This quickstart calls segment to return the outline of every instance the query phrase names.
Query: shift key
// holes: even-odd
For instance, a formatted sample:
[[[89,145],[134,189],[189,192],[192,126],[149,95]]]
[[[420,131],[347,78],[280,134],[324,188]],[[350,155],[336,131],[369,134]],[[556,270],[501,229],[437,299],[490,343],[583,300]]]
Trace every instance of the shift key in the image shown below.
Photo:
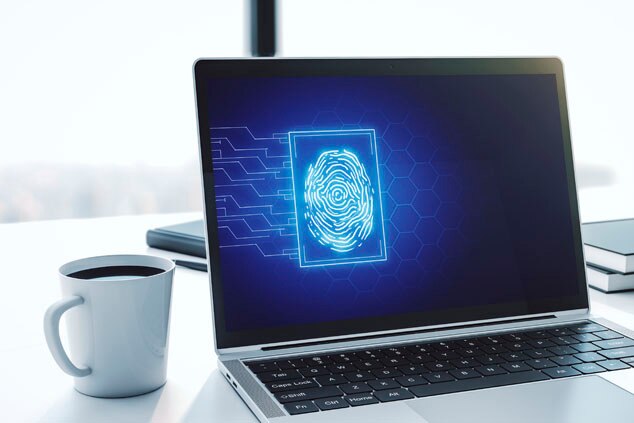
[[[343,396],[343,392],[335,386],[324,386],[326,387],[311,388],[282,392],[274,394],[276,398],[281,404],[297,401],[313,400],[320,398]]]
[[[634,356],[634,347],[628,347],[626,348],[621,348],[599,351],[598,352],[599,354],[609,359],[616,359]]]
[[[258,378],[264,383],[279,381],[298,379],[304,378],[296,370],[284,370],[286,371],[281,371],[265,372],[257,374]]]

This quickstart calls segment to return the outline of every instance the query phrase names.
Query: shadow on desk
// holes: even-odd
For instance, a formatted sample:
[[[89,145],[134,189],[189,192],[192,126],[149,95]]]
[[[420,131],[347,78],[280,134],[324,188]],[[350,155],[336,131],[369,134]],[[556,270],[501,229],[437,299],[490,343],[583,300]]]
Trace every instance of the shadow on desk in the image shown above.
[[[44,422],[66,422],[71,421],[98,422],[145,422],[155,420],[154,413],[165,388],[163,387],[151,393],[130,398],[110,399],[96,398],[84,395],[74,390],[66,390],[40,420]]]
[[[182,421],[187,423],[206,422],[257,422],[257,419],[247,406],[224,378],[219,370],[212,371],[185,414]]]

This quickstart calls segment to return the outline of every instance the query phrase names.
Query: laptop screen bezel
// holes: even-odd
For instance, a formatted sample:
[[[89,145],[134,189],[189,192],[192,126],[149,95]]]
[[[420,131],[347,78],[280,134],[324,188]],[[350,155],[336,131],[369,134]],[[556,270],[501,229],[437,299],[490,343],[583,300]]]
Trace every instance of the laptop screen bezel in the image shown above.
[[[453,58],[431,59],[406,58],[366,59],[200,59],[194,64],[194,68],[205,220],[211,296],[215,330],[216,350],[243,347],[277,345],[287,343],[315,341],[328,338],[372,334],[391,333],[397,330],[424,330],[425,328],[495,319],[503,319],[577,310],[588,309],[588,300],[577,197],[562,62],[557,58]],[[223,287],[214,188],[213,165],[209,143],[210,131],[208,120],[208,80],[215,78],[258,77],[361,76],[470,75],[491,75],[554,74],[556,78],[565,162],[577,271],[578,294],[573,296],[428,312],[421,312],[330,322],[239,331],[226,331]]]

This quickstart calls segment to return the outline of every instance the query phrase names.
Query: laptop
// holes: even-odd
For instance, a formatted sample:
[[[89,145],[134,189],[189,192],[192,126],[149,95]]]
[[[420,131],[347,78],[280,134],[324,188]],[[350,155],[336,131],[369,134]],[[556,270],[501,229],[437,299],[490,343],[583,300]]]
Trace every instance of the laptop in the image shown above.
[[[451,421],[595,421],[608,418],[634,419],[634,332],[590,314],[562,65],[557,58],[402,59],[200,59],[194,66],[214,335],[219,370],[261,422],[399,421],[428,422]]]

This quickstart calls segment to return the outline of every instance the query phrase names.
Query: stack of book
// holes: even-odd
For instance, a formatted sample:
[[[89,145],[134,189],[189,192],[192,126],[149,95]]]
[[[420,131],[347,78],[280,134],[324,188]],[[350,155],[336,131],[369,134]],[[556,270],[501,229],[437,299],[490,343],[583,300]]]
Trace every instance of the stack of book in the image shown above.
[[[582,231],[586,264],[588,285],[603,292],[614,292],[634,289],[634,219],[619,220],[590,223],[582,225]]]

